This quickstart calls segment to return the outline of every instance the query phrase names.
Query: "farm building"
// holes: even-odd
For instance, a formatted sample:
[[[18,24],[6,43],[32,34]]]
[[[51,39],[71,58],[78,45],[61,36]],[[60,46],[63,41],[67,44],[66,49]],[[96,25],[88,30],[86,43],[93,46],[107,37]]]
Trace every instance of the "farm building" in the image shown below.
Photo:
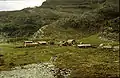
[[[68,45],[74,45],[76,43],[74,39],[70,39],[66,41]]]
[[[67,40],[67,43],[70,44],[74,44],[75,42],[75,40],[73,39]]]
[[[106,46],[102,46],[103,49],[112,49],[112,46],[110,45]]]
[[[24,41],[24,43],[33,43],[33,41]]]
[[[37,46],[38,44],[38,43],[31,41],[25,41],[24,43],[24,47],[26,47]]]
[[[48,43],[45,41],[38,41],[38,44],[42,45],[46,45]]]
[[[107,49],[113,49],[113,46],[109,44],[105,44],[101,43],[98,48]]]
[[[120,49],[120,47],[118,46],[113,46],[113,51],[119,51]]]
[[[80,48],[85,48],[92,47],[92,45],[90,44],[78,44],[77,46]]]
[[[112,49],[114,47],[112,45],[108,44],[106,45],[102,43],[102,44],[99,45],[99,48],[106,49]]]
[[[71,46],[76,44],[75,40],[74,39],[70,39],[66,41],[61,41],[57,44],[60,46]]]

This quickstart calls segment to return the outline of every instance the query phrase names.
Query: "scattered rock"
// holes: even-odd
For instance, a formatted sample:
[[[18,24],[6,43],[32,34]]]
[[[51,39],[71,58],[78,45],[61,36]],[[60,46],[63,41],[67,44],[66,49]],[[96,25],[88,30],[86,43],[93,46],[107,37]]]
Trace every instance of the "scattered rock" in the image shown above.
[[[65,68],[63,69],[57,68],[51,63],[40,63],[36,64],[31,64],[23,66],[19,66],[17,67],[11,68],[11,71],[1,71],[0,74],[0,78],[58,78],[58,76],[62,77],[63,78],[67,78],[70,74],[70,70],[69,70]]]
[[[26,65],[22,67],[16,67],[11,69],[11,71],[1,71],[0,74],[0,78],[56,78],[54,77],[52,72],[49,71],[52,69],[49,69],[49,67],[48,68],[44,66],[46,64],[43,63],[39,63],[41,64],[32,64]],[[51,64],[49,63],[45,63],[49,65],[48,66],[50,66],[51,67]]]

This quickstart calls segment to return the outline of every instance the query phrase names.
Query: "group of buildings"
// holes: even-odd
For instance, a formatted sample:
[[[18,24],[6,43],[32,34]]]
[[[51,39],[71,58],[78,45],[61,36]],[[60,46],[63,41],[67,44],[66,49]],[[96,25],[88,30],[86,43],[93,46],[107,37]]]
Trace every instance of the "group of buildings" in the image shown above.
[[[83,42],[77,43],[74,39],[70,39],[65,41],[60,41],[56,43],[55,41],[34,41],[36,42],[32,41],[25,41],[23,46],[26,47],[32,47],[42,45],[57,45],[61,47],[62,46],[76,46],[80,48],[94,48],[107,49],[119,50],[119,46],[106,45],[102,43],[100,45],[96,46],[93,44],[87,44],[81,43]]]

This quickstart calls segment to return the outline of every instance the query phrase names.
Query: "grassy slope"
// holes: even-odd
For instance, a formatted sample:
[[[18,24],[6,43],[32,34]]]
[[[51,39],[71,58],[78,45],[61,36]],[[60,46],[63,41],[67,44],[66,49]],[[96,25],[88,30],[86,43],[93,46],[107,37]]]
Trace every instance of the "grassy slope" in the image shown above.
[[[106,39],[102,39],[102,37],[100,40],[99,34],[94,34],[96,35],[92,35],[88,37],[80,39],[81,42],[93,44],[97,44],[98,45],[102,43],[114,45],[118,45],[120,43],[116,41],[111,41]]]

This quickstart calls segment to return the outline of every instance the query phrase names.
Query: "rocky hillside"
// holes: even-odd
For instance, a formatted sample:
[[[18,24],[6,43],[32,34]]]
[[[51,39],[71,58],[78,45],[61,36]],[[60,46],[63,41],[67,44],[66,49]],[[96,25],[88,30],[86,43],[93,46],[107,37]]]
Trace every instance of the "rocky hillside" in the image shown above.
[[[41,27],[48,25],[46,29],[44,29],[44,34],[38,34],[35,38],[39,38],[43,35],[42,37],[45,38],[79,38],[93,34],[101,32],[100,36],[104,34],[103,38],[104,37],[111,39],[118,40],[118,35],[119,29],[118,31],[119,26],[119,22],[115,22],[115,19],[119,20],[119,0],[46,0],[42,5],[41,7],[31,8],[27,8],[20,11],[4,12],[0,12],[0,31],[2,36],[7,37],[28,37],[32,37],[39,31]],[[109,29],[110,28],[113,30],[109,31]],[[116,37],[115,38],[113,34],[115,34]],[[107,34],[105,36],[105,33],[109,33]],[[109,22],[109,25],[106,23]],[[107,31],[104,30],[107,29]],[[114,21],[112,22],[109,21]]]

